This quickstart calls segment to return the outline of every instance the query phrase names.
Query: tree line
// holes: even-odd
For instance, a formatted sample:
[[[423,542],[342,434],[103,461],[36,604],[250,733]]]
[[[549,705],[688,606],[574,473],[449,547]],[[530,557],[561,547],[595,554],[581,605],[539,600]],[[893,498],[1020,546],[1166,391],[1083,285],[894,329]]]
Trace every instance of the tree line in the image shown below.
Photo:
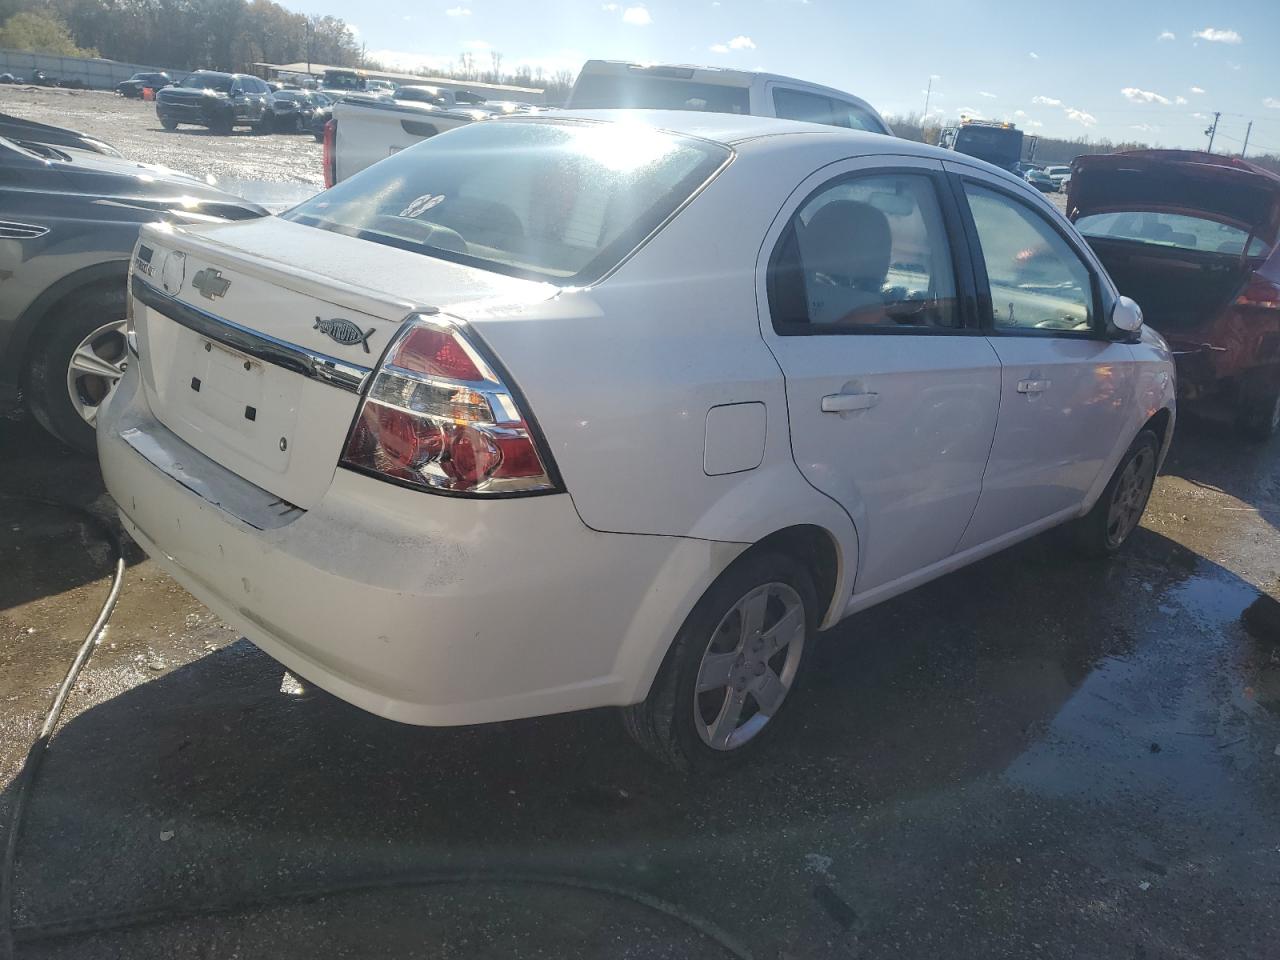
[[[0,0],[0,39],[37,51],[70,55],[96,55],[116,60],[189,70],[201,68],[248,72],[254,62],[288,63],[306,61],[352,67],[360,63],[362,50],[349,26],[339,17],[296,14],[269,0]]]

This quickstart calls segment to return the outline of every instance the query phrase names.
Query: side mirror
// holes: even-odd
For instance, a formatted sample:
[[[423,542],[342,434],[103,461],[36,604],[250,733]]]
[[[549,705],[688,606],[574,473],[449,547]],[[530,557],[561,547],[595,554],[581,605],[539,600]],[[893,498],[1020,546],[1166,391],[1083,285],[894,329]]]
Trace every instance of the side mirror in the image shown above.
[[[1122,334],[1127,338],[1136,337],[1143,325],[1143,315],[1140,306],[1132,299],[1126,296],[1120,296],[1115,303],[1112,310],[1110,321],[1112,329]]]

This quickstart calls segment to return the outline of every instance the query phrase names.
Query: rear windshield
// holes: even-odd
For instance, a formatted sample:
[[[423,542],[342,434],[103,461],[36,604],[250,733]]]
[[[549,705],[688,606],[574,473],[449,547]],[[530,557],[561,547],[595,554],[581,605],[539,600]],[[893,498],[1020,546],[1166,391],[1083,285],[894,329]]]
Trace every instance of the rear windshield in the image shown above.
[[[516,275],[557,282],[580,283],[595,281],[662,223],[730,157],[726,147],[623,123],[503,121],[476,122],[424,141],[374,165],[284,214],[285,219],[420,253]]]
[[[1249,243],[1248,256],[1264,256],[1268,245],[1255,235],[1251,240],[1247,231],[1235,226],[1208,219],[1188,215],[1146,211],[1117,211],[1083,216],[1077,220],[1076,227],[1084,236],[1138,241],[1143,243],[1182,249],[1241,255]]]
[[[572,108],[601,109],[625,108],[689,110],[736,114],[749,114],[748,90],[744,88],[703,83],[687,80],[634,73],[625,75],[611,74],[583,74],[578,80],[573,90],[571,104]]]
[[[232,79],[231,75],[207,74],[196,73],[186,78],[180,85],[187,88],[208,89],[220,92],[229,92],[232,84]]]

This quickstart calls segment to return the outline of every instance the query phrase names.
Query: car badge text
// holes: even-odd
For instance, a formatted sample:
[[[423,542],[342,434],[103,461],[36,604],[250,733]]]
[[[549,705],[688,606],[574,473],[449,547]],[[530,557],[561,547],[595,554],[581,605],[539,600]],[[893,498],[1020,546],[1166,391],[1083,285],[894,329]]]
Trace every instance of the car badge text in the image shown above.
[[[354,322],[341,318],[323,319],[317,315],[313,328],[320,331],[338,343],[346,345],[362,344],[365,353],[371,353],[368,343],[369,338],[377,329],[371,328],[364,332]]]
[[[199,271],[192,280],[192,286],[205,297],[212,300],[224,296],[229,288],[230,281],[222,276],[219,270],[211,268],[206,268]]]

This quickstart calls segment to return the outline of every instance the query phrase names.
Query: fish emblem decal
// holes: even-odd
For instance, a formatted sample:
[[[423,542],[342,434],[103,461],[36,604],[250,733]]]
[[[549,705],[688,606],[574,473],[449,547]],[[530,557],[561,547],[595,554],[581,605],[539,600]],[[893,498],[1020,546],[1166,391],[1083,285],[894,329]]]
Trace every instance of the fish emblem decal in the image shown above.
[[[336,342],[345,345],[361,344],[366,354],[371,352],[368,343],[369,337],[375,332],[377,328],[370,328],[363,333],[358,325],[346,319],[340,318],[323,319],[317,315],[312,329],[318,330]]]

